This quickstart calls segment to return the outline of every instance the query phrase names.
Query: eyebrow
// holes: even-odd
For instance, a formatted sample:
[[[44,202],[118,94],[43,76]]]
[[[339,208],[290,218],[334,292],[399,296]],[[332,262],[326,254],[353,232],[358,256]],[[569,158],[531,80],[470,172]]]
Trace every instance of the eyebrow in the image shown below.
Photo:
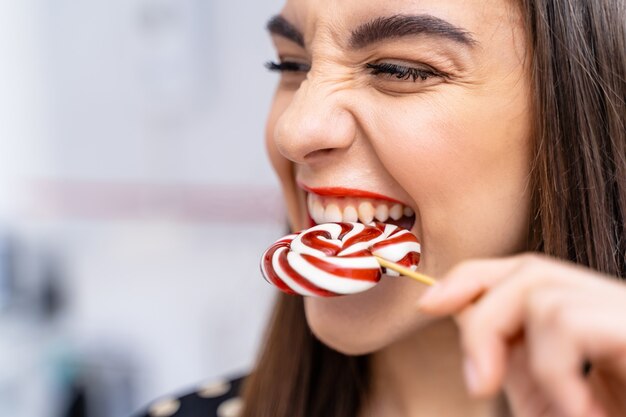
[[[303,34],[291,23],[281,15],[276,15],[271,18],[268,22],[266,26],[267,30],[272,34],[281,36],[290,40],[302,47],[305,47],[304,38]]]
[[[469,31],[456,26],[440,18],[426,14],[417,15],[396,15],[377,18],[360,26],[351,33],[349,44],[353,49],[361,49],[374,43],[385,40],[424,34],[448,39],[466,46],[473,46],[478,43]],[[267,30],[272,34],[281,36],[294,42],[300,46],[305,48],[304,36],[294,25],[281,15],[276,15],[269,20],[266,26]]]
[[[448,39],[466,46],[472,46],[477,43],[469,32],[442,19],[428,14],[421,14],[417,15],[395,15],[387,17],[380,17],[362,25],[352,32],[349,43],[352,48],[356,49],[360,49],[383,40],[412,36],[423,34],[433,36],[442,37]]]

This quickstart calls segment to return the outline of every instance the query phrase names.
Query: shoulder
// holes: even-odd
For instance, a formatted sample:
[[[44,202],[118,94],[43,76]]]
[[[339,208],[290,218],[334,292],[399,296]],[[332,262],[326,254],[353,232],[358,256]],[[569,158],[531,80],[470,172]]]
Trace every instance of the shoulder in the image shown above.
[[[139,414],[136,414],[132,417],[238,417],[243,405],[241,398],[239,396],[242,384],[246,376],[233,379],[214,381],[199,385],[194,391],[178,396],[165,397],[155,401]]]

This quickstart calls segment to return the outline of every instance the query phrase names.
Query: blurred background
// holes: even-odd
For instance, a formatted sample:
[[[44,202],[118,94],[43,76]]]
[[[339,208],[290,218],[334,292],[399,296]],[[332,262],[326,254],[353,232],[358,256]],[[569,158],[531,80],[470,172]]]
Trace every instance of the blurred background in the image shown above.
[[[258,271],[259,258],[266,246],[283,233],[285,221],[280,192],[263,150],[263,126],[276,78],[262,67],[264,62],[274,58],[263,24],[280,9],[283,1],[171,0],[107,0],[69,1],[19,0],[0,3],[0,417],[124,417],[162,395],[184,391],[209,380],[246,373],[252,365],[274,295]]]

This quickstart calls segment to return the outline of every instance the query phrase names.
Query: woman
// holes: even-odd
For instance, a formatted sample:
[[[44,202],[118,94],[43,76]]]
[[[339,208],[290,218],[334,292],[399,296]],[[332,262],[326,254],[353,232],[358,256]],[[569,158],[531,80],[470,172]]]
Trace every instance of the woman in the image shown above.
[[[268,25],[279,59],[268,66],[282,74],[266,129],[268,152],[282,185],[293,230],[336,219],[386,220],[392,201],[402,201],[404,220],[423,244],[421,271],[441,280],[426,296],[424,287],[406,278],[385,278],[373,289],[360,295],[327,299],[280,296],[257,367],[244,383],[242,417],[494,416],[626,416],[626,321],[626,286],[617,279],[626,277],[626,135],[625,131],[626,15],[623,0],[465,0],[376,1],[288,0],[284,8]]]

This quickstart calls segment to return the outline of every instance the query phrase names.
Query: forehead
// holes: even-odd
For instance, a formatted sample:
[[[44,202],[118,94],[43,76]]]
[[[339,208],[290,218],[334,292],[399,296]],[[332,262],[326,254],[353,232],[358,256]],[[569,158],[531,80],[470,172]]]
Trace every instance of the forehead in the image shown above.
[[[511,0],[352,0],[287,0],[281,14],[295,26],[304,36],[305,42],[309,43],[321,36],[329,36],[344,40],[349,36],[350,32],[365,22],[384,16],[428,14],[444,20],[473,34],[487,36],[504,27],[519,26],[521,21],[518,10],[512,6]]]

